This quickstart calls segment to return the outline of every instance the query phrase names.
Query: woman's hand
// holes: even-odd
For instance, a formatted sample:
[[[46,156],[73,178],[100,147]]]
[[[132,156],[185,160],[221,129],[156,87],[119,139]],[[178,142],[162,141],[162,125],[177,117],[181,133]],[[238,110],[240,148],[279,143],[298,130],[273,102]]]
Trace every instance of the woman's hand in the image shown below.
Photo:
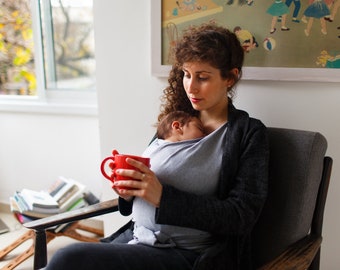
[[[112,184],[112,189],[114,190],[116,194],[122,198],[127,201],[131,201],[133,198],[133,196],[125,196],[121,194],[120,195],[119,189],[122,189],[120,188],[115,188],[114,184],[113,186]],[[115,173],[114,172],[115,166],[113,162],[109,163],[109,165],[112,171],[111,176],[111,178],[110,176],[112,182],[116,181],[115,177]]]
[[[136,168],[136,170],[122,169],[117,169],[115,172],[117,175],[124,176],[128,178],[132,178],[136,180],[124,180],[114,181],[113,187],[118,194],[120,196],[126,200],[128,200],[135,196],[143,199],[151,204],[156,207],[159,207],[163,187],[156,176],[153,171],[143,163],[133,159],[127,157],[126,162]]]

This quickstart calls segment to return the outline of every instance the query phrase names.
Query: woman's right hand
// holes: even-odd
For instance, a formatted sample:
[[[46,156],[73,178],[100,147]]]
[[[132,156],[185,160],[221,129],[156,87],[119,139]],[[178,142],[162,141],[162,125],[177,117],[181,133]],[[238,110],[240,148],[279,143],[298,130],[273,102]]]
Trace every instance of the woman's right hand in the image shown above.
[[[126,200],[130,200],[134,197],[139,197],[154,206],[159,207],[162,194],[163,187],[154,172],[147,166],[143,163],[139,161],[130,158],[126,158],[126,162],[136,168],[136,170],[124,169],[116,169],[115,174],[125,177],[133,180],[124,180],[114,181],[113,186],[118,195]]]
[[[115,187],[114,183],[112,186],[112,188],[118,196],[119,196],[125,200],[129,202],[130,201],[133,199],[133,196],[125,195],[121,194],[121,189],[123,189],[124,188]],[[116,182],[115,175],[114,171],[115,167],[113,162],[111,162],[110,164],[109,162],[109,167],[110,167],[112,171],[111,172],[110,178],[112,182],[113,184],[115,180]]]

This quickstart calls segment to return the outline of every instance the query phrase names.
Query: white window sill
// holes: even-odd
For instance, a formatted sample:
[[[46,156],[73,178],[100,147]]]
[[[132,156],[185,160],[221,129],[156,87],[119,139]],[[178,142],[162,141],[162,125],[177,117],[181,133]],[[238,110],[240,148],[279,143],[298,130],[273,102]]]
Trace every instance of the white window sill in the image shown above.
[[[44,100],[35,97],[23,96],[25,97],[17,96],[0,96],[0,112],[32,113],[51,114],[73,115],[94,116],[98,116],[96,93],[88,93],[84,95],[84,93],[78,93],[81,95],[72,95],[72,98],[61,95],[55,95]]]

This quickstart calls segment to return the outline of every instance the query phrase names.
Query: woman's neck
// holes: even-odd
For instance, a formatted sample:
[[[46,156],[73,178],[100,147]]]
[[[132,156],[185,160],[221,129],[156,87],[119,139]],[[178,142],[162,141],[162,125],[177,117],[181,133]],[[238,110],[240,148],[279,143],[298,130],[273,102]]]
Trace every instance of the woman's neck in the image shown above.
[[[206,133],[208,134],[212,132],[224,124],[228,121],[228,107],[224,107],[226,108],[217,113],[213,113],[206,111],[201,111],[200,114],[200,119],[202,122]]]

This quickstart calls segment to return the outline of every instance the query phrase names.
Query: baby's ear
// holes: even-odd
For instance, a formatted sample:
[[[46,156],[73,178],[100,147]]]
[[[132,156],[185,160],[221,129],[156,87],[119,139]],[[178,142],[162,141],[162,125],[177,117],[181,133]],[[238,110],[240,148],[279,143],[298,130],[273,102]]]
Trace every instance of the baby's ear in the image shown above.
[[[183,134],[182,126],[180,122],[178,121],[173,121],[172,124],[172,128],[173,132],[176,132],[178,134]]]

